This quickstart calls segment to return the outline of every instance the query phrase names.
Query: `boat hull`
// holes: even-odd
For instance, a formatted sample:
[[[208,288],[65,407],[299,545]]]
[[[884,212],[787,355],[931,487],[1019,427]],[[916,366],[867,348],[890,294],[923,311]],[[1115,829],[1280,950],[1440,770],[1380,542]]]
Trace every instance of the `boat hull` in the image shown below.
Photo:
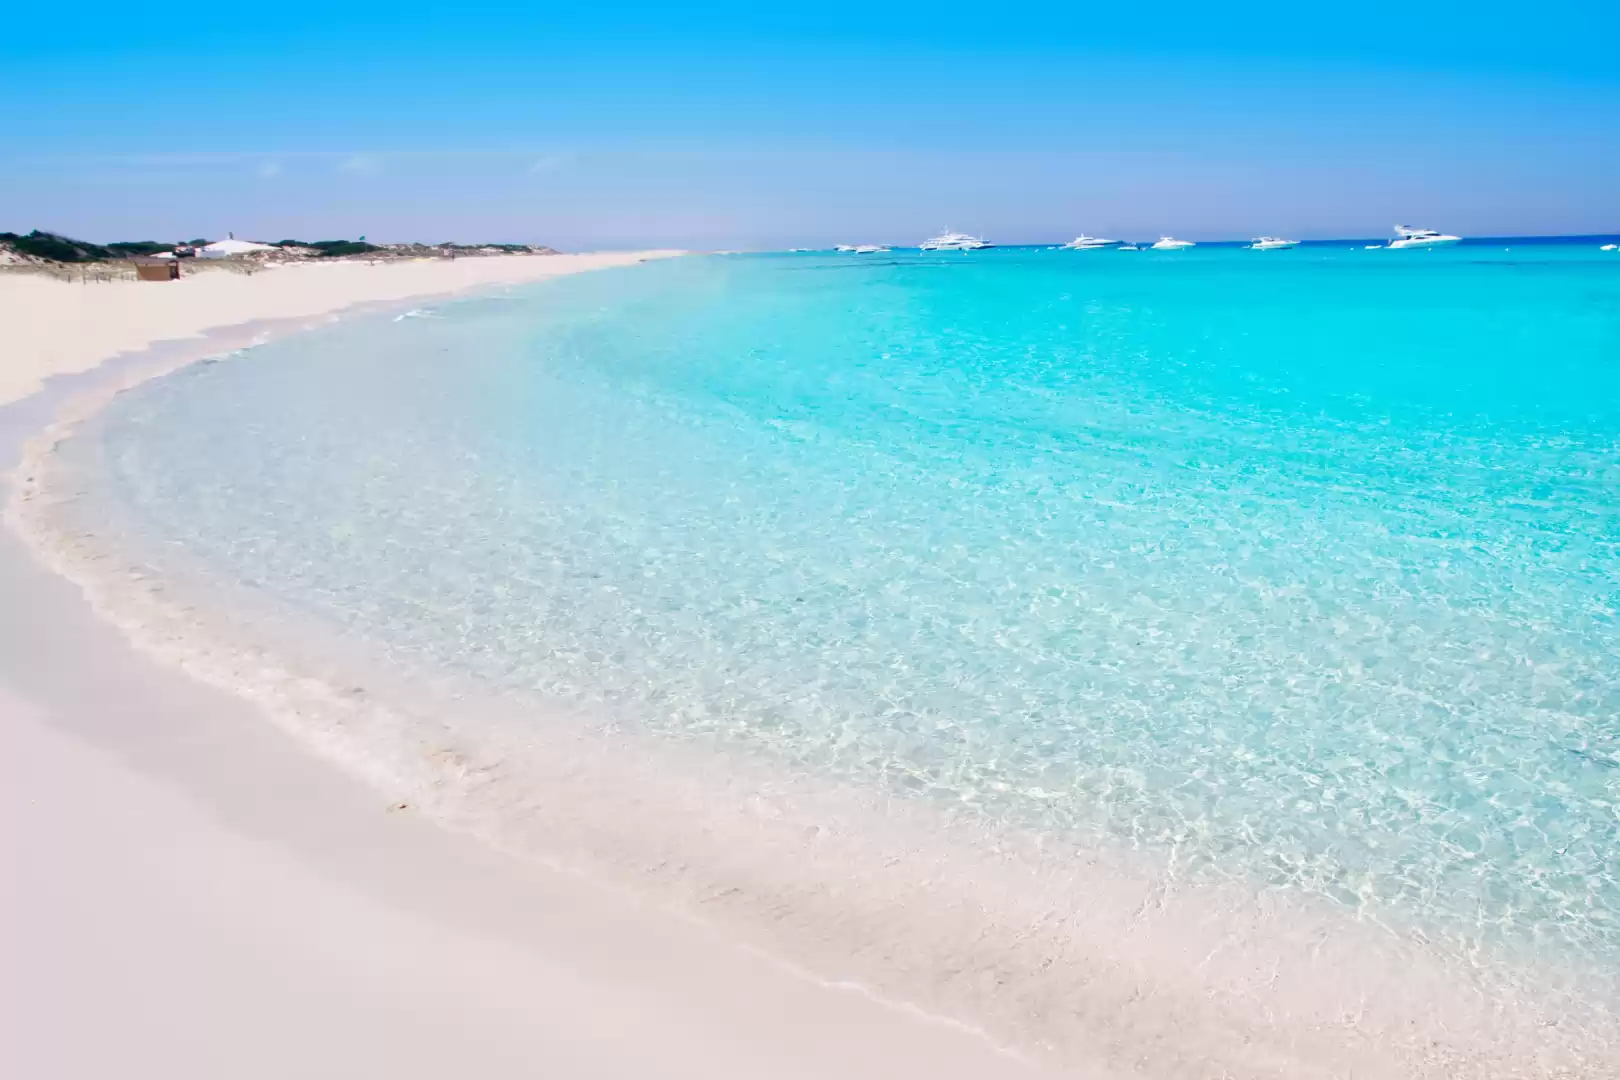
[[[1393,241],[1388,245],[1389,249],[1395,250],[1442,247],[1451,246],[1460,242],[1461,238],[1453,236],[1444,236],[1440,237],[1431,237],[1409,238]]]

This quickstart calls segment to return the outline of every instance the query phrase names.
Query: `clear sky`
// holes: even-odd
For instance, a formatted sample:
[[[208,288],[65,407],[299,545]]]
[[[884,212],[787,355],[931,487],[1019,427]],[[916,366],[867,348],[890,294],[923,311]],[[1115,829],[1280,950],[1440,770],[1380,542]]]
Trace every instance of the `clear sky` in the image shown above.
[[[1155,4],[858,3],[851,0],[701,4],[363,3],[87,2],[10,4],[0,30],[0,229],[48,228],[94,240],[220,236],[521,241],[572,247],[666,245],[745,248],[920,239],[948,226],[1009,243],[1067,239],[1082,231],[1116,237],[1234,238],[1269,233],[1314,237],[1386,235],[1395,220],[1473,235],[1620,231],[1620,0],[1303,3],[1176,0]]]

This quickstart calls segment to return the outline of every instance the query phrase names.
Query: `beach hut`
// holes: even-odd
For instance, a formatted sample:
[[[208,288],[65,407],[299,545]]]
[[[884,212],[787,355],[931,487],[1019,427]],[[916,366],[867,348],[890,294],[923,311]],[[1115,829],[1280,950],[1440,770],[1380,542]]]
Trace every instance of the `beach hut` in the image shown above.
[[[137,281],[165,281],[178,280],[180,276],[180,265],[171,252],[167,257],[134,258]]]
[[[273,250],[273,245],[237,240],[233,237],[205,245],[197,250],[197,256],[204,258],[223,258]]]

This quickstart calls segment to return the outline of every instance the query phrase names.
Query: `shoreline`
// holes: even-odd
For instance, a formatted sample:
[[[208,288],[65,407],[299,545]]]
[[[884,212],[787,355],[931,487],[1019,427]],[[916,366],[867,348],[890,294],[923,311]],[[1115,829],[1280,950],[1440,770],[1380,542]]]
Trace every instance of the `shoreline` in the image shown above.
[[[419,814],[392,811],[377,793],[317,759],[262,720],[254,707],[149,662],[75,600],[71,585],[18,561],[16,541],[0,538],[0,590],[54,613],[18,639],[9,625],[0,702],[4,819],[6,972],[0,976],[0,1071],[17,1076],[251,1077],[389,1075],[426,1078],[470,1069],[486,1076],[524,1076],[549,1066],[566,1076],[890,1076],[919,1060],[943,1077],[1036,1076],[964,1033],[794,975],[714,934],[544,866],[514,858],[445,830]],[[57,651],[69,646],[95,678],[60,670]]]
[[[686,254],[668,250],[595,254],[516,255],[447,261],[415,260],[372,265],[352,262],[277,265],[249,274],[210,272],[161,283],[111,282],[95,285],[73,284],[35,273],[0,276],[0,310],[5,314],[9,337],[7,361],[0,368],[0,406],[15,403],[43,389],[46,379],[92,371],[122,354],[144,350],[155,344],[194,338],[209,331],[280,320],[325,320],[361,306],[441,299],[471,291],[524,284],[588,270],[617,267]]]
[[[1324,1042],[1310,1048],[1298,1044],[1297,1040],[1314,1041],[1306,1038],[1306,1022],[1293,1034],[1294,1044],[1287,1053],[1282,1045],[1273,1045],[1271,1053],[1284,1055],[1280,1057],[1269,1057],[1264,1063],[1248,1062],[1233,1056],[1240,1048],[1232,1042],[1242,1043],[1262,1033],[1255,1031],[1242,1031],[1242,1025],[1232,1023],[1235,1017],[1222,1015],[1222,1010],[1216,1009],[1204,1019],[1205,1035],[1224,1045],[1198,1045],[1186,1039],[1186,1026],[1198,1027],[1187,1014],[1188,1001],[1182,1001],[1179,1011],[1172,996],[1169,1011],[1163,1015],[1139,1015],[1112,1034],[1145,1047],[1152,1046],[1161,1054],[1169,1054],[1167,1061],[1177,1061],[1177,1068],[1162,1071],[1164,1076],[1201,1075],[1198,1071],[1218,1058],[1225,1064],[1241,1067],[1248,1064],[1255,1075],[1289,1075],[1332,1075],[1330,1070],[1342,1062],[1327,1060],[1334,1056]],[[1122,1007],[1122,1002],[1111,1000],[1113,995],[1106,992],[1098,999],[1081,992],[1089,985],[1106,954],[1089,953],[1087,949],[1073,950],[1073,927],[1064,923],[1076,917],[1074,911],[1065,912],[1062,900],[1064,882],[1058,882],[1053,896],[1047,897],[1043,912],[1042,905],[1016,893],[1017,888],[1029,886],[1038,882],[1041,874],[1029,874],[1025,867],[1016,867],[1014,873],[1005,881],[991,882],[984,897],[996,897],[1006,910],[1023,910],[1031,922],[1019,927],[1002,926],[1003,931],[1017,929],[1014,942],[1031,937],[1034,950],[1055,949],[1052,955],[1059,956],[1075,967],[1075,981],[1067,982],[1065,993],[1051,999],[1039,994],[1035,999],[1016,1001],[1014,1010],[1044,1010],[1048,1012],[1069,1008],[1102,1013]],[[1199,954],[1192,949],[1199,939],[1180,937],[1176,927],[1160,931],[1160,939],[1149,943],[1155,949],[1169,949],[1154,956],[1138,953],[1131,960],[1141,969],[1136,980],[1126,979],[1126,983],[1134,982],[1136,986],[1121,985],[1121,996],[1134,1000],[1145,987],[1150,997],[1158,980],[1154,974],[1192,966],[1199,963],[1195,958]],[[150,362],[118,386],[122,388],[211,355],[229,350],[221,344],[229,340],[248,345],[268,330],[264,324],[250,324],[225,331],[206,342],[196,343],[195,348],[180,349],[165,360]],[[1119,893],[1107,907],[1109,911],[1128,910],[1135,904],[1148,916],[1145,920],[1134,920],[1124,929],[1128,932],[1135,930],[1139,921],[1151,923],[1160,916],[1174,889],[1174,879],[1154,880],[1150,878],[1121,884],[1117,881],[1110,887],[1127,890]],[[999,985],[994,980],[995,963],[985,963],[986,955],[994,954],[995,948],[982,949],[977,945],[965,953],[945,957],[945,963],[958,963],[964,966],[964,973],[979,978],[987,975],[992,979],[990,985],[940,988],[960,993],[955,998],[946,993],[938,1004],[965,1007],[995,996]],[[836,897],[818,897],[806,890],[812,888],[816,877],[816,868],[812,866],[809,874],[783,885],[783,894],[774,898],[779,903],[798,899],[800,911],[786,910],[779,917],[789,924],[802,916],[802,912],[819,908],[836,910],[844,901]],[[814,808],[809,819],[801,820],[792,816],[797,809],[791,798],[776,799],[776,805],[765,807],[761,817],[771,823],[754,830],[762,834],[773,831],[781,836],[801,831],[809,824],[820,828]],[[60,560],[57,569],[78,581],[81,587],[94,588],[86,574],[98,565],[105,572],[105,560],[113,551],[86,549],[73,554],[59,549],[52,553]],[[1279,992],[1277,980],[1280,974],[1292,976],[1283,983],[1296,994],[1306,993],[1310,988],[1311,972],[1281,972],[1282,954],[1278,954],[1276,967],[1269,974],[1271,989],[1266,996],[1271,1008],[1291,1005],[1285,993]],[[1274,931],[1284,924],[1272,921],[1277,918],[1276,910],[1244,912],[1235,901],[1226,916],[1230,921],[1226,931],[1233,932],[1246,924],[1252,931],[1255,920],[1259,920],[1263,931]],[[1354,1043],[1368,1042],[1381,1036],[1376,1023],[1371,1030],[1359,1030],[1360,1018],[1345,1017],[1340,1023],[1345,1027],[1337,1036],[1329,1032],[1328,1043],[1338,1043],[1343,1037]],[[940,961],[924,952],[908,956],[901,951],[893,955],[864,958],[870,962],[864,965],[868,972],[879,970],[887,963],[892,966],[895,960],[912,967]],[[909,836],[890,843],[912,856],[914,861],[940,865],[949,861],[949,844],[919,860],[914,857],[925,846]],[[858,937],[873,938],[884,932],[883,919],[905,910],[904,892],[890,895],[887,916],[882,910],[868,914],[876,917],[876,923],[862,931]],[[192,667],[192,671],[204,681],[240,689],[239,677],[242,664],[239,657],[234,661],[236,672],[232,674],[233,659],[226,657],[224,672],[210,676]],[[1372,1068],[1368,1075],[1385,1075],[1378,1063],[1385,1055],[1372,1047],[1364,1047],[1342,1063],[1357,1061],[1364,1068]],[[1304,1022],[1314,1017],[1317,1024],[1327,1019],[1333,1008],[1332,1003],[1316,1002],[1314,1008],[1307,1008],[1293,1019]],[[1464,1068],[1474,1067],[1469,1071],[1450,1073],[1444,1075],[1533,1075],[1529,1073],[1489,1071],[1489,1064],[1476,1060],[1464,1064]],[[128,621],[128,596],[113,602],[113,612],[124,611],[126,632],[138,636],[141,630],[141,620]],[[1094,1016],[1091,1026],[1080,1024],[1080,1033],[1094,1037],[1108,1032],[1107,1021],[1098,1024]],[[975,872],[971,867],[967,876],[977,873],[987,881],[1001,855],[999,851]],[[1250,980],[1264,980],[1265,972],[1233,969],[1227,972],[1229,977],[1239,977]],[[611,803],[615,792],[641,789],[629,788],[621,783],[597,793]],[[1091,928],[1097,939],[1120,931],[1118,926],[1099,925]],[[1154,890],[1162,890],[1164,900],[1155,911],[1150,894]],[[47,441],[61,436],[68,428],[53,425],[52,433],[42,437]],[[1080,1047],[1070,1046],[1057,1056],[1071,1061]],[[857,861],[865,862],[869,853],[864,851],[849,855],[851,866]],[[706,801],[707,791],[697,790],[686,793],[691,797]],[[93,402],[82,407],[81,417],[89,415],[98,406]],[[1034,1028],[1021,1031],[1024,1036],[1038,1035],[1043,1025],[1037,1024]],[[1337,959],[1348,964],[1353,954],[1347,948]],[[102,400],[108,400],[118,390],[103,387]],[[258,695],[261,701],[269,701],[269,689],[261,687]],[[104,594],[97,605],[106,615],[108,600]],[[1210,1055],[1209,1061],[1202,1061],[1195,1056],[1200,1049]],[[8,511],[8,522],[15,529],[18,523],[12,511]],[[1003,1016],[1000,1028],[1005,1029],[1009,1021],[1015,1021],[1017,1017]],[[717,806],[720,812],[719,824],[724,824],[726,806]],[[646,858],[646,852],[633,852],[631,861]],[[1056,926],[1043,926],[1041,920],[1057,918]],[[690,890],[692,883],[676,880],[676,886]],[[1381,1037],[1387,1039],[1396,1028],[1384,1028]],[[46,534],[35,532],[34,539],[37,543],[46,538]],[[177,653],[171,660],[184,664],[184,655]],[[1207,966],[1215,953],[1203,956],[1202,965]],[[724,888],[724,879],[716,882],[702,884]],[[891,888],[901,875],[897,873],[888,879]],[[929,890],[925,889],[912,900],[921,901]],[[1409,1048],[1422,1057],[1429,1056],[1415,1046]],[[839,869],[836,865],[824,864],[822,870]],[[1396,1063],[1385,1058],[1383,1065],[1388,1068]],[[1064,983],[1047,990],[1065,990]],[[886,989],[880,980],[877,984],[879,993]],[[1243,969],[1247,961],[1239,959],[1238,968]],[[1448,1059],[1449,1065],[1463,1064],[1454,1059]],[[17,492],[18,499],[24,499],[27,492]],[[71,418],[61,422],[70,426],[75,421]],[[569,774],[569,768],[560,770],[564,778]],[[912,1000],[911,996],[901,993],[902,1000]],[[324,321],[328,316],[317,316],[314,321]],[[122,610],[116,607],[119,601],[127,605]],[[30,529],[42,524],[36,518]],[[697,789],[704,788],[700,774]],[[712,857],[724,848],[706,853]],[[184,633],[177,635],[176,641],[186,638]],[[1437,1061],[1432,1063],[1438,1068],[1445,1063]],[[899,904],[893,903],[897,896],[903,900]],[[465,774],[467,766],[457,766]],[[839,880],[836,875],[830,875],[830,880]],[[285,325],[279,328],[286,331],[291,326]],[[1462,1051],[1462,1047],[1452,1047],[1456,1051]],[[13,510],[22,503],[13,503]],[[1210,927],[1201,927],[1206,934]],[[1350,1046],[1341,1048],[1350,1053]],[[1046,881],[1048,888],[1055,883]],[[1296,1053],[1302,1055],[1291,1061]],[[900,949],[897,937],[895,948]],[[209,659],[217,659],[217,652]],[[1074,907],[1072,900],[1066,907]],[[1342,949],[1348,943],[1340,943]]]
[[[393,811],[378,793],[276,731],[253,703],[215,690],[144,655],[7,530],[0,530],[0,853],[9,869],[0,896],[9,917],[0,924],[0,1072],[16,1076],[251,1077],[387,1075],[428,1078],[472,1069],[482,1075],[702,1076],[891,1077],[917,1065],[940,1077],[1038,1076],[968,1033],[801,976],[684,921],[532,861],[511,857],[414,813]],[[0,401],[0,495],[8,498],[21,450],[86,392],[105,398],[154,374],[334,317],[324,312],[226,325],[180,341],[150,342],[53,375],[43,389]]]

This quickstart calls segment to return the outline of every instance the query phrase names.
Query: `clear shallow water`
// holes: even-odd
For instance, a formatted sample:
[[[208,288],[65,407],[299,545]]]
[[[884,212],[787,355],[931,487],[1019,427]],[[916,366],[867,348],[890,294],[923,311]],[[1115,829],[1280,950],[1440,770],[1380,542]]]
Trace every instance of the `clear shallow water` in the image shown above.
[[[111,464],[107,490],[161,540],[351,632],[486,682],[673,737],[707,740],[1042,831],[1103,836],[1173,857],[1192,874],[1285,885],[1450,938],[1620,960],[1620,458],[1620,260],[1595,251],[1524,247],[1510,252],[1000,252],[873,259],[801,256],[690,259],[564,280],[506,297],[445,304],[425,317],[348,323],[155,381],[119,398],[97,424]]]

